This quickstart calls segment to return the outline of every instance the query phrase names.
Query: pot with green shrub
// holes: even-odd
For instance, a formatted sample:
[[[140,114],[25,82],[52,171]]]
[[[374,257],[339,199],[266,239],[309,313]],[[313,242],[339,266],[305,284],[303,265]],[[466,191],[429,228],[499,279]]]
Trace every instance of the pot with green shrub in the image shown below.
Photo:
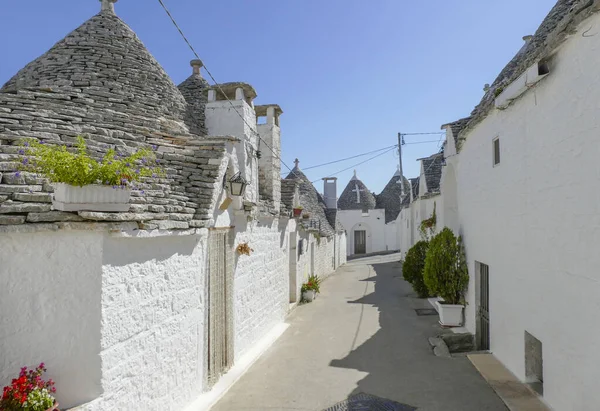
[[[437,304],[441,324],[445,326],[458,326],[462,325],[464,305],[465,307],[464,294],[469,284],[469,278],[464,249],[461,236],[456,237],[450,229],[446,227],[431,240],[426,255],[423,276],[424,282],[430,292],[442,298]]]
[[[32,139],[25,140],[19,154],[25,155],[22,161],[22,169],[39,174],[50,180],[54,188],[53,208],[62,211],[84,211],[122,212],[129,210],[129,201],[133,183],[149,177],[158,178],[164,174],[153,149],[143,148],[127,156],[122,156],[113,149],[109,149],[102,159],[93,158],[88,152],[85,141],[82,137],[78,137],[76,146],[71,148],[67,145],[52,145]]]
[[[423,272],[425,265],[425,259],[429,245],[429,241],[418,241],[407,253],[402,267],[402,271],[404,279],[411,284],[414,290],[417,294],[419,298],[429,298],[431,295],[424,281]]]
[[[301,288],[302,296],[302,301],[308,302],[312,302],[316,297],[316,296],[320,291],[320,287],[321,279],[315,275],[310,275],[306,283],[303,284]]]

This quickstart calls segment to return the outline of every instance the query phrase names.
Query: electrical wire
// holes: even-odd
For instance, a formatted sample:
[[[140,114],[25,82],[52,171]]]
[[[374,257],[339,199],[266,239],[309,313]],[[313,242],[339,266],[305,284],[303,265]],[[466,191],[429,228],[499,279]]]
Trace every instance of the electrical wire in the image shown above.
[[[426,135],[434,135],[445,134],[445,131],[440,131],[436,132],[430,132],[412,133],[400,133],[401,136],[407,136]]]
[[[246,120],[243,116],[237,109],[226,95],[220,85],[216,80],[206,65],[203,66],[205,70],[216,86],[231,106],[236,113],[242,120],[245,124],[273,154],[291,173],[298,177],[294,172],[275,152],[260,136]],[[194,55],[199,60],[201,60],[198,54],[170,12],[162,0],[157,0],[162,7]],[[252,148],[257,151],[253,146]]]
[[[346,171],[366,163],[372,160],[388,153],[395,149],[398,146],[395,146],[390,149],[382,153],[376,155],[368,159],[349,167],[344,169],[328,175],[328,177],[332,177]],[[315,183],[321,180],[322,179],[318,179],[313,181],[310,183]]]

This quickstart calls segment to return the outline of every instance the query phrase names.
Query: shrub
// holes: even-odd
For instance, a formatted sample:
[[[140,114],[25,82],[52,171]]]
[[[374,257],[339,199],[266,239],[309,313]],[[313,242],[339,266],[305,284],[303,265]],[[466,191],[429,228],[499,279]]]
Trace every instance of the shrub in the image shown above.
[[[113,148],[108,150],[100,162],[88,154],[85,141],[82,137],[78,137],[75,150],[69,150],[65,145],[52,145],[32,139],[24,141],[24,147],[18,152],[27,156],[22,160],[24,170],[35,172],[48,178],[51,182],[64,183],[75,186],[82,186],[94,184],[117,186],[126,186],[145,177],[157,177],[165,174],[159,166],[154,152],[148,148],[140,149],[136,152],[126,157],[119,156]]]
[[[402,268],[403,276],[405,280],[412,284],[414,291],[418,294],[419,298],[428,298],[431,294],[424,282],[423,273],[426,255],[429,245],[428,241],[418,241],[407,253]]]
[[[446,227],[431,240],[426,256],[424,272],[424,281],[429,291],[436,294],[443,299],[446,304],[464,304],[464,293],[468,285],[469,279],[464,250],[461,237],[456,237],[450,229]]]

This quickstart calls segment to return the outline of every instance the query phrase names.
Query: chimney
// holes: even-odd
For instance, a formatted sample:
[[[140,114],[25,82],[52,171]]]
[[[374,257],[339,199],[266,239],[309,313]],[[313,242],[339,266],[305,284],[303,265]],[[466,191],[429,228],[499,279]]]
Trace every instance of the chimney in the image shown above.
[[[337,177],[327,177],[323,178],[324,184],[324,199],[327,209],[337,209]]]
[[[257,124],[257,130],[262,141],[259,142],[260,157],[258,161],[259,193],[260,197],[273,201],[275,208],[279,210],[281,198],[281,131],[279,125],[279,117],[283,112],[279,106],[274,104],[268,105],[259,105],[255,106],[257,122],[260,117],[267,117],[266,123],[261,124]]]

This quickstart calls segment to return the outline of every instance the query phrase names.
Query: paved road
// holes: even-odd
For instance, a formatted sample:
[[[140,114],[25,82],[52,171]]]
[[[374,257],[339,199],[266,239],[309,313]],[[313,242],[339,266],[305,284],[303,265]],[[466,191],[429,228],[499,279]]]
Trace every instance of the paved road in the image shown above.
[[[320,411],[336,404],[357,393],[366,393],[416,407],[421,411],[507,411],[502,402],[466,358],[442,358],[434,356],[426,338],[438,334],[437,316],[416,316],[414,308],[430,308],[426,301],[415,298],[409,284],[402,280],[398,254],[355,260],[344,266],[322,284],[322,294],[312,303],[300,306],[288,317],[289,329],[250,369],[213,409],[213,411],[287,410]]]

